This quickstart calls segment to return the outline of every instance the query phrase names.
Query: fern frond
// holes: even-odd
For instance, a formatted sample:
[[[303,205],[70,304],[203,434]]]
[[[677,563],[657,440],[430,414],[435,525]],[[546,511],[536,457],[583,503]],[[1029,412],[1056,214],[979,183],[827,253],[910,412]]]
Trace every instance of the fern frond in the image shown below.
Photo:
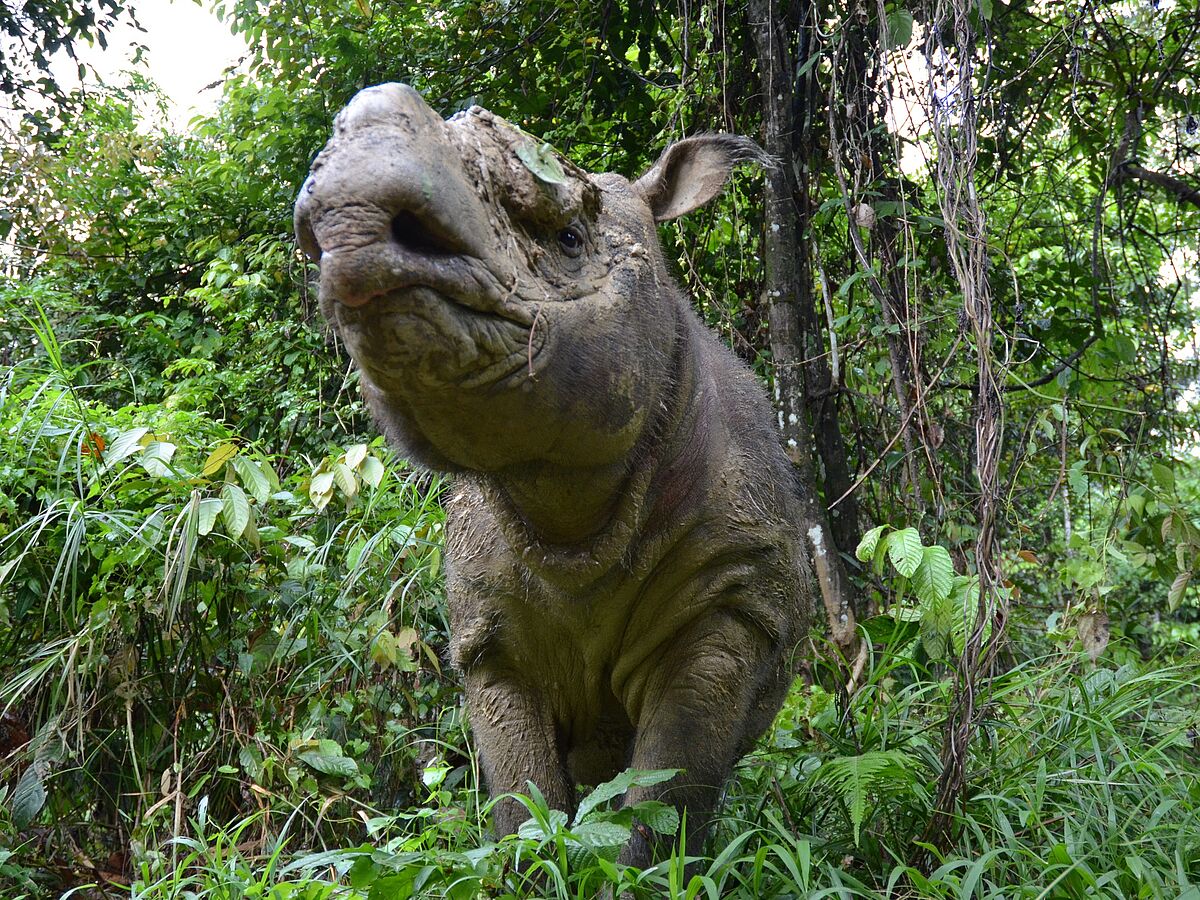
[[[854,830],[855,844],[859,845],[862,824],[865,819],[868,794],[882,784],[892,782],[907,776],[911,760],[899,750],[869,751],[860,755],[840,757],[827,761],[821,768],[821,778],[838,792],[849,813]]]

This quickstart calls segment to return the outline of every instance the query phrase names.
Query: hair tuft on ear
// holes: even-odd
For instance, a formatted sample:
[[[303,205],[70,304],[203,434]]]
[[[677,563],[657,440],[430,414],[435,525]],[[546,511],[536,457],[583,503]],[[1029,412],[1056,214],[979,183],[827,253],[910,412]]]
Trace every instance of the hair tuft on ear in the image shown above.
[[[778,164],[750,138],[727,134],[705,134],[683,139],[668,146],[653,167],[634,183],[634,187],[645,199],[657,222],[666,221],[685,214],[707,203],[721,192],[735,167],[744,163],[754,163],[770,171]]]

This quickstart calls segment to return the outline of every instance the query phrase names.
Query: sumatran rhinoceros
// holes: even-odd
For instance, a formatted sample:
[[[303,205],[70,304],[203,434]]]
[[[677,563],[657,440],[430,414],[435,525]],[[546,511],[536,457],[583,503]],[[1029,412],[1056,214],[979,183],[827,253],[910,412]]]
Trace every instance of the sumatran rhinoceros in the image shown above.
[[[501,118],[477,107],[443,121],[408,85],[386,84],[362,90],[336,118],[332,138],[315,161],[294,210],[298,241],[320,265],[320,306],[361,370],[362,389],[382,431],[402,455],[455,477],[446,508],[446,575],[454,660],[464,676],[468,713],[491,792],[525,791],[532,780],[553,808],[572,810],[579,786],[599,783],[626,768],[683,770],[668,782],[631,789],[627,804],[655,798],[687,811],[687,851],[698,852],[731,767],[771,722],[787,691],[813,606],[809,563],[798,535],[793,479],[763,391],[750,372],[702,324],[670,277],[655,224],[685,214],[719,194],[736,163],[762,158],[753,141],[726,135],[697,136],[671,144],[642,178],[589,174]],[[645,867],[657,853],[650,830],[638,827],[621,860]],[[494,810],[497,832],[513,833],[526,814],[508,799]]]

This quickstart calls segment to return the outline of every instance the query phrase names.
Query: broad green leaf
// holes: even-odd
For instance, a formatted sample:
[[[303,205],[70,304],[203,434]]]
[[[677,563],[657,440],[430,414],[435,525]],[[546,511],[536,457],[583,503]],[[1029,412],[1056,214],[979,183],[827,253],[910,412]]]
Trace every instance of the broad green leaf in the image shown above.
[[[197,518],[197,532],[201,535],[207,535],[212,531],[216,520],[224,505],[224,501],[219,498],[210,497],[199,500]]]
[[[520,825],[518,829],[518,835],[523,838],[537,840],[545,840],[567,825],[567,814],[559,810],[550,810],[547,818],[548,830],[535,818],[531,818]]]
[[[950,595],[942,598],[933,597],[923,604],[919,625],[921,640],[927,654],[933,659],[938,660],[948,657],[954,645],[953,634],[960,625],[962,608]]]
[[[1176,576],[1171,585],[1167,596],[1169,609],[1173,612],[1178,608],[1189,585],[1192,575],[1191,571],[1181,571]]]
[[[628,769],[624,771],[613,779],[594,788],[580,803],[574,820],[576,824],[581,823],[590,812],[602,804],[616,797],[625,794],[632,786],[649,786],[669,780],[679,773],[679,769],[649,770],[644,771]]]
[[[237,539],[241,537],[250,521],[250,509],[248,499],[241,488],[231,482],[227,482],[222,487],[221,498],[223,502],[222,512],[226,533],[232,538]]]
[[[631,827],[608,821],[593,821],[580,824],[571,828],[572,833],[580,843],[590,847],[608,847],[621,846],[630,838]]]
[[[314,750],[299,753],[300,760],[322,774],[346,778],[350,778],[359,774],[359,767],[354,759],[347,756]]]
[[[254,461],[242,455],[233,458],[232,464],[243,486],[254,498],[258,504],[263,505],[267,503],[270,497],[271,489],[267,478],[259,467]]]
[[[857,559],[863,562],[869,562],[873,557],[882,534],[889,526],[885,524],[874,527],[864,534],[855,551],[855,555]]]
[[[675,807],[658,801],[644,801],[636,805],[634,812],[637,819],[657,834],[672,835],[678,832],[680,821],[678,812]]]
[[[238,446],[232,443],[221,444],[209,454],[201,470],[202,475],[210,478],[219,473],[227,461],[235,456],[238,452]]]
[[[104,468],[108,469],[142,449],[141,441],[144,436],[149,433],[149,428],[139,427],[121,433],[103,453],[104,463]]]
[[[30,824],[43,807],[47,796],[44,784],[46,765],[43,760],[35,760],[25,771],[14,787],[9,803],[9,812],[16,827],[20,830]]]
[[[377,488],[382,481],[385,471],[383,464],[374,456],[367,456],[363,461],[359,470],[359,474],[363,482],[369,485],[373,488]]]
[[[889,536],[888,547],[888,554],[892,563],[901,575],[911,578],[921,563],[924,551],[919,534],[916,529],[911,527],[899,530]]]
[[[919,599],[924,600],[934,599],[941,600],[949,596],[953,586],[954,569],[952,560],[947,550],[939,544],[923,548],[921,563],[912,576],[911,584]]]
[[[520,143],[517,148],[516,154],[523,164],[541,181],[552,184],[566,184],[568,180],[553,148],[547,143],[538,144],[531,140]]]
[[[368,889],[377,879],[382,869],[369,855],[358,856],[349,871],[348,876],[350,887],[359,891]]]
[[[887,14],[884,49],[889,50],[906,47],[912,38],[914,19],[912,14],[906,10],[900,9]]]
[[[1175,476],[1173,470],[1164,464],[1155,462],[1152,466],[1152,474],[1156,482],[1164,489],[1168,491],[1173,491],[1175,487]]]
[[[173,476],[174,474],[169,464],[176,450],[176,445],[170,442],[154,441],[147,446],[142,457],[142,466],[151,476],[168,478]]]

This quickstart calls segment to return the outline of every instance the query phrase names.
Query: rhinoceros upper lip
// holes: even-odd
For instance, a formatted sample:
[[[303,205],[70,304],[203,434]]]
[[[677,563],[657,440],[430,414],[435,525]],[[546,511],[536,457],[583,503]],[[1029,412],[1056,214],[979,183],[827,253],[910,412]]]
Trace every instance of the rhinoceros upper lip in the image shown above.
[[[376,299],[400,293],[415,287],[427,287],[448,302],[471,309],[475,313],[491,315],[528,327],[532,324],[532,316],[520,305],[512,302],[512,291],[506,290],[482,261],[470,255],[455,253],[443,247],[433,250],[397,240],[358,247],[326,250],[322,254],[321,295],[351,309],[367,306]]]

